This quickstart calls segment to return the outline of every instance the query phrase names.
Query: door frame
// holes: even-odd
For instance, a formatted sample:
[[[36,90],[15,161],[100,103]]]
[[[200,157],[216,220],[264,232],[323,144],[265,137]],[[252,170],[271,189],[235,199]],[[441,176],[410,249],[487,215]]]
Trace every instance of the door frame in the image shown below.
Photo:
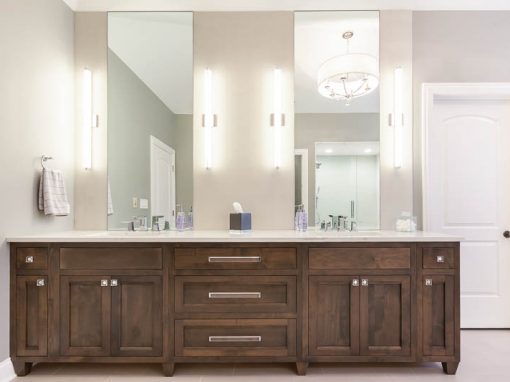
[[[423,228],[425,231],[430,229],[428,219],[428,201],[429,199],[428,184],[429,175],[428,160],[430,156],[428,150],[428,134],[434,109],[434,101],[437,99],[465,99],[488,100],[500,99],[501,100],[510,100],[510,83],[505,82],[499,83],[422,83],[422,90],[421,138],[422,164],[422,216]]]
[[[171,163],[173,171],[171,172],[170,176],[172,184],[171,191],[171,195],[170,206],[175,213],[176,205],[176,195],[175,172],[175,150],[171,147],[152,135],[150,135],[150,145],[149,149],[150,153],[150,195],[151,199],[150,204],[151,220],[154,213],[155,187],[154,183],[155,179],[155,170],[154,165],[155,163],[154,158],[153,147],[158,147],[163,150],[169,153],[171,158]],[[175,216],[169,216],[169,222],[171,227]]]

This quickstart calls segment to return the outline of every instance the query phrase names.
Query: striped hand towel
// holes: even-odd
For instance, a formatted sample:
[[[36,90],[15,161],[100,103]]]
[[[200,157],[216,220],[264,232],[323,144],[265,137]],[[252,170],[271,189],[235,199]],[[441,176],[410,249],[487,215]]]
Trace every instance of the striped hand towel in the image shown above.
[[[70,205],[66,193],[63,175],[62,171],[50,169],[43,169],[40,180],[39,189],[39,195],[38,206],[40,211],[44,211],[44,215],[67,216],[70,212]]]

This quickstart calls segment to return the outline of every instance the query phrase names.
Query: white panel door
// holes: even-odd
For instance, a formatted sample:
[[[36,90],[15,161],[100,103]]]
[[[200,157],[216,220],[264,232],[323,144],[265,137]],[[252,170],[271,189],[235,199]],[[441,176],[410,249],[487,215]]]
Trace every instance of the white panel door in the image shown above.
[[[151,216],[164,216],[166,221],[169,221],[171,228],[174,224],[175,208],[175,151],[170,147],[151,135],[150,146],[151,144]]]
[[[426,128],[424,205],[425,229],[464,237],[461,246],[461,325],[465,328],[510,328],[510,239],[504,238],[504,230],[510,230],[510,148],[510,101],[502,99],[476,99],[458,96],[436,99],[429,106]]]

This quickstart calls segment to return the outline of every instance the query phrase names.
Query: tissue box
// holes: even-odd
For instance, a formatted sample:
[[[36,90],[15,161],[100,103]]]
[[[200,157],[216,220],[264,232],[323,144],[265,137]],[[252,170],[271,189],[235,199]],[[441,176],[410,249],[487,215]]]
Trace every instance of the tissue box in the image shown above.
[[[230,230],[233,231],[247,231],[251,230],[251,213],[231,213],[230,216]]]

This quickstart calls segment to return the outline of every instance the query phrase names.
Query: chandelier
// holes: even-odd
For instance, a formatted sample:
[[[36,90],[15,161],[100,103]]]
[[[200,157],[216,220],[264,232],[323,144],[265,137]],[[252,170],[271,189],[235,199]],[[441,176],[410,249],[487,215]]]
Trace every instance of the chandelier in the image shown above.
[[[355,34],[351,31],[347,31],[341,36],[347,41],[347,50],[346,54],[330,58],[321,65],[318,71],[318,92],[323,96],[330,99],[346,101],[347,106],[355,98],[361,97],[370,93],[377,88],[379,81],[378,61],[375,57],[368,54],[356,53],[350,53],[349,45],[349,41]]]

